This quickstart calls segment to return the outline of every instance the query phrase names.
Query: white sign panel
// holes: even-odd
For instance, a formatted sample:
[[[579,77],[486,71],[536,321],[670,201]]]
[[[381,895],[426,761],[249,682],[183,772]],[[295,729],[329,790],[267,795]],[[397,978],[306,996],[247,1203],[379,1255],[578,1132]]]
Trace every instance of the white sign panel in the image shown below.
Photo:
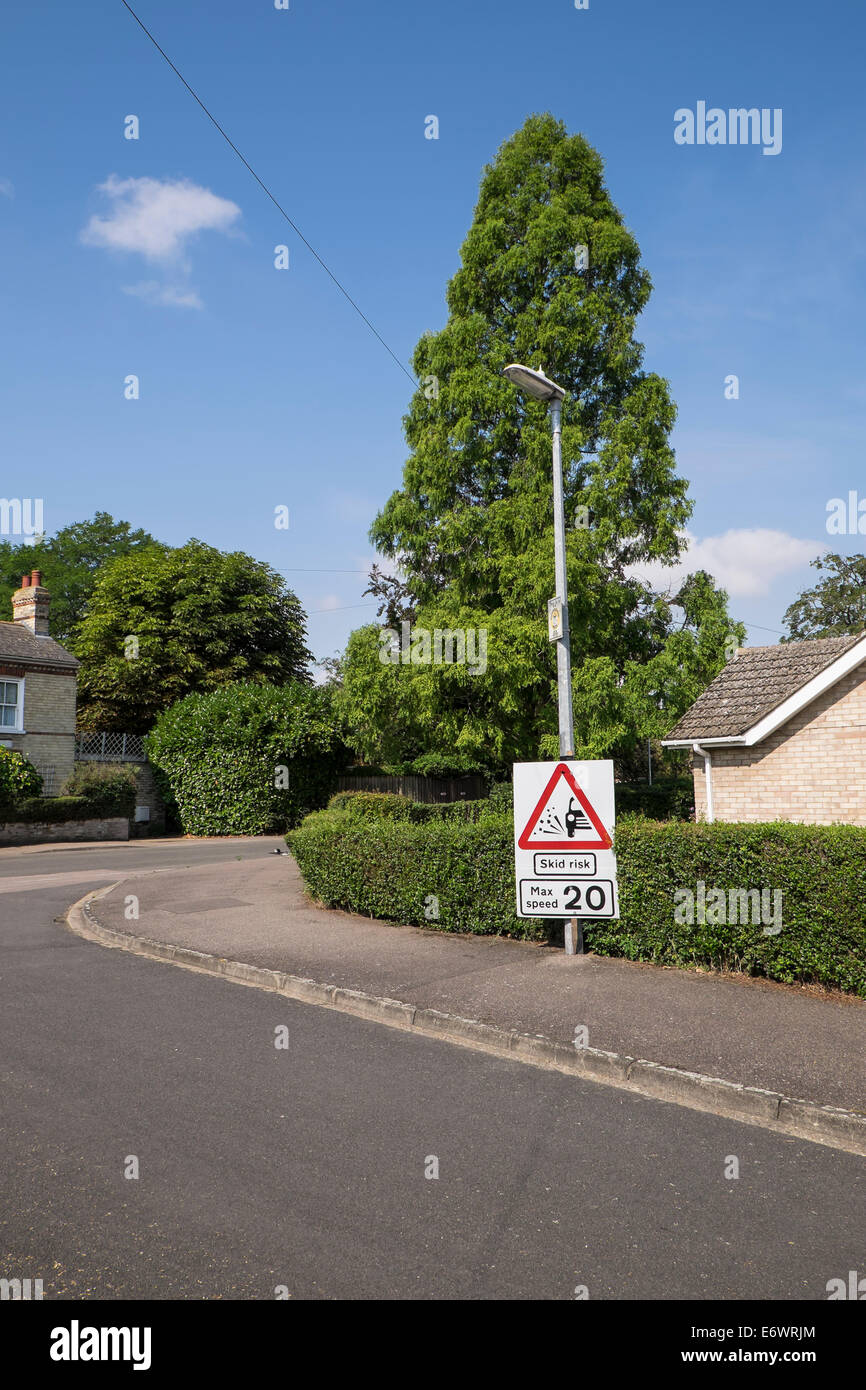
[[[562,612],[562,608],[561,601],[557,598],[553,598],[548,601],[548,618],[549,640],[554,641],[561,639],[563,635]]]
[[[615,817],[613,762],[609,760],[519,763],[513,765],[514,793],[515,862],[517,889],[517,912],[520,917],[583,917],[618,918],[617,870],[613,844]]]

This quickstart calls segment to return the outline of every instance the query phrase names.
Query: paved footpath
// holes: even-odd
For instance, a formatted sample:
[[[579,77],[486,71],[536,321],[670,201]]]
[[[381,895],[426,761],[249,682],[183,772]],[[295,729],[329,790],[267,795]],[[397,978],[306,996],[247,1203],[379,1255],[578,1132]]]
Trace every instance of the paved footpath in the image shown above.
[[[587,1028],[589,1046],[829,1106],[866,1113],[866,1001],[770,983],[667,968],[593,956],[569,958],[558,948],[488,937],[462,937],[380,922],[317,906],[308,899],[293,858],[273,853],[282,840],[241,841],[244,858],[202,864],[198,855],[187,852],[188,864],[149,873],[138,870],[94,904],[95,919],[109,928],[352,990],[357,990],[573,1046],[576,1027]],[[139,921],[127,920],[125,902],[131,892],[139,901]],[[113,863],[103,847],[99,864]]]

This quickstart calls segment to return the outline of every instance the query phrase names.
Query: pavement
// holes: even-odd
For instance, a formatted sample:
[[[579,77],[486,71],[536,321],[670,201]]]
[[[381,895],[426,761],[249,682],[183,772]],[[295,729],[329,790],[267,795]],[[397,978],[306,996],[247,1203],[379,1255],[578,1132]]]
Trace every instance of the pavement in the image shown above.
[[[318,911],[305,904],[290,862],[259,841],[180,842],[0,857],[0,1173],[0,1278],[43,1279],[45,1300],[505,1299],[798,1300],[825,1302],[832,1282],[863,1268],[866,1201],[861,1156],[393,1028],[96,944],[63,925],[70,902],[92,889],[118,884],[96,904],[130,929],[169,932],[245,954],[278,948],[291,966],[331,968],[339,979],[355,979],[349,936],[361,932],[372,986],[381,967],[389,984],[448,1002],[451,988],[484,988],[492,1006],[516,995],[522,969],[555,987],[563,962],[533,947],[432,936]],[[811,1325],[815,1318],[785,1311],[764,1321]],[[683,1311],[683,1348],[702,1314]],[[138,923],[119,910],[140,898]],[[647,1337],[640,1350],[652,1365],[655,1343]],[[506,994],[493,989],[499,960]],[[824,1364],[838,1332],[818,1352]]]
[[[92,925],[333,987],[399,1003],[409,1010],[436,1011],[509,1033],[543,1039],[573,1052],[576,1029],[583,1028],[589,1049],[650,1063],[866,1116],[866,1001],[839,994],[751,979],[661,967],[596,956],[567,957],[560,948],[496,938],[459,936],[380,922],[316,905],[307,898],[298,868],[278,838],[241,842],[244,856],[203,863],[187,850],[187,862],[126,870],[118,858],[116,872],[124,878],[89,907]],[[128,895],[137,897],[138,920],[130,920]],[[113,862],[103,850],[98,863]]]

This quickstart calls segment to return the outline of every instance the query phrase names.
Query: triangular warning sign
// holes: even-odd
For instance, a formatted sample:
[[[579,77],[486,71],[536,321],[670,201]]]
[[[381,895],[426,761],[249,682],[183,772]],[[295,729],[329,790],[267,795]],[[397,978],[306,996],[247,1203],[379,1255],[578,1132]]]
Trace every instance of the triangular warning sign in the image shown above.
[[[581,790],[567,765],[561,762],[554,771],[518,840],[520,849],[612,849],[611,838],[586,794]]]

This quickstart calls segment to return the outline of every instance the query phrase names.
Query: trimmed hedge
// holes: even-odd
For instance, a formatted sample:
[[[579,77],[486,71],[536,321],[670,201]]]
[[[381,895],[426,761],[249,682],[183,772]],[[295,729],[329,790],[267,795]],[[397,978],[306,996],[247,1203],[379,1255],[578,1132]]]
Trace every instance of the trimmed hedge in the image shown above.
[[[68,823],[66,822],[110,818],[104,811],[95,808],[87,798],[79,796],[59,796],[25,798],[10,806],[4,806],[0,812],[0,823],[6,824],[21,823]],[[124,815],[123,811],[112,814]]]
[[[488,803],[492,812],[503,815],[513,816],[513,785],[510,781],[493,784],[489,792]]]
[[[586,945],[596,953],[664,964],[740,971],[788,983],[813,982],[866,996],[866,828],[839,826],[662,823],[639,817],[624,817],[616,830],[621,916],[618,921],[585,920]],[[414,824],[407,815],[374,817],[368,804],[365,818],[333,803],[328,810],[309,817],[286,838],[312,895],[328,905],[383,919],[445,931],[497,934],[537,940],[561,936],[562,922],[522,920],[515,913],[512,818],[488,813],[476,823],[438,817]],[[781,932],[765,936],[763,922],[722,924],[677,922],[678,889],[696,894],[699,880],[710,889],[781,891]],[[429,916],[432,896],[437,899],[438,917]]]
[[[88,803],[88,818],[132,817],[135,809],[138,768],[128,764],[102,764],[94,762],[82,762],[77,765],[62,787],[62,796],[83,799]]]
[[[414,824],[442,821],[474,822],[491,814],[490,802],[486,799],[441,803],[420,803],[400,794],[351,790],[336,793],[328,802],[328,809],[343,812],[354,820],[373,821],[385,819],[403,821]]]
[[[421,824],[390,818],[361,820],[335,808],[311,816],[286,837],[312,896],[328,905],[375,917],[443,931],[483,934],[506,934],[527,939],[548,939],[549,922],[520,921],[514,911],[513,833],[510,818],[495,817],[476,824],[440,818]]]
[[[67,823],[73,821],[121,818],[132,819],[136,801],[136,769],[128,765],[122,766],[83,763],[79,765],[65,782],[60,796],[46,797],[38,795],[23,797],[10,804],[0,805],[0,821],[5,824],[16,823]]]
[[[24,775],[25,791],[13,800],[0,800],[0,823],[66,823],[79,820],[123,818],[129,819],[133,816],[136,800],[136,768],[124,766],[81,763],[64,783],[61,796],[41,796],[42,780],[37,772],[34,778]]]
[[[347,754],[335,723],[331,690],[299,682],[278,686],[239,681],[206,694],[190,694],[161,715],[147,741],[148,760],[161,771],[170,786],[183,831],[195,835],[250,835],[282,832],[325,803]]]
[[[735,970],[788,983],[813,982],[866,996],[866,829],[853,826],[817,826],[778,822],[766,824],[724,823],[704,824],[660,823],[634,817],[618,824],[615,841],[620,887],[621,919],[613,922],[594,922],[586,937],[595,952],[674,965],[702,965],[721,970]],[[675,921],[676,890],[696,892],[699,880],[710,889],[782,892],[782,931],[766,936],[762,924],[690,925]]]
[[[392,819],[410,821],[411,809],[419,804],[399,794],[349,790],[335,793],[328,802],[327,807],[329,811],[341,812],[356,820]]]

